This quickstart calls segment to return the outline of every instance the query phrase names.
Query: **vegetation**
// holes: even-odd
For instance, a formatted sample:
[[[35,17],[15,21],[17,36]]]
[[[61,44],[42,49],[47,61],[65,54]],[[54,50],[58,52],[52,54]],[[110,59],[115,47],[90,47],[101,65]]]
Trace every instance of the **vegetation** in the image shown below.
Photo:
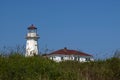
[[[57,63],[46,58],[40,56],[30,57],[24,57],[23,55],[17,54],[9,54],[11,55],[7,56],[0,55],[0,80],[120,80],[120,59],[116,58],[113,58],[105,60],[100,60],[92,62],[87,62],[83,63],[72,61],[68,61]]]

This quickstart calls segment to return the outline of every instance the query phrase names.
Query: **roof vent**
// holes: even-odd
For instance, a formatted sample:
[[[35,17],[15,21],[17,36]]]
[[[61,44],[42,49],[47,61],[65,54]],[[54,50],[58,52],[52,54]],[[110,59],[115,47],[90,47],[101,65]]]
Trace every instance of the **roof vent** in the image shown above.
[[[67,47],[64,47],[64,50],[67,50]]]

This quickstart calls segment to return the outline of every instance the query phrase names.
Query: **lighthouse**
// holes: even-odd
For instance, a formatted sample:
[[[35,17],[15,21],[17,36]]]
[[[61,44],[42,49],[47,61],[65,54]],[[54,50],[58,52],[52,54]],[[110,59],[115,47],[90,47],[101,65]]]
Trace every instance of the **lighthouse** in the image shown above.
[[[39,51],[38,50],[38,43],[39,35],[37,33],[37,29],[32,23],[32,25],[28,27],[28,31],[26,37],[26,41],[27,39],[26,44],[26,51],[25,55],[26,57],[31,56],[33,56],[38,55]]]

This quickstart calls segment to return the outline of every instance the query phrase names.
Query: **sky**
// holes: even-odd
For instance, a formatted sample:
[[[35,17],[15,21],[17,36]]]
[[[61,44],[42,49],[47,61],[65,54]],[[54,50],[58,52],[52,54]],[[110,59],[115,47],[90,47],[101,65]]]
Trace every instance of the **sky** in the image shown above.
[[[53,51],[61,49],[65,47],[69,49],[73,49],[82,51],[93,55],[99,57],[103,57],[112,55],[115,51],[115,50],[120,48],[120,0],[0,0],[0,47],[6,46],[25,45],[26,41],[25,37],[27,33],[27,27],[28,27],[32,24],[34,24],[38,29],[38,33],[40,36],[39,43],[40,51],[43,52],[48,47],[49,51]]]

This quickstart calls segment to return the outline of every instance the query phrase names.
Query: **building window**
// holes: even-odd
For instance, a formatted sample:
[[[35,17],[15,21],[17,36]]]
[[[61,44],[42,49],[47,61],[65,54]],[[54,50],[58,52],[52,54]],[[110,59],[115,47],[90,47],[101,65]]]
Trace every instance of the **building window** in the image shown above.
[[[63,60],[63,57],[61,57],[61,60]]]
[[[80,60],[79,56],[78,58],[78,62]]]
[[[90,58],[86,58],[86,61],[90,61]]]
[[[77,57],[74,57],[74,60],[77,61]]]

